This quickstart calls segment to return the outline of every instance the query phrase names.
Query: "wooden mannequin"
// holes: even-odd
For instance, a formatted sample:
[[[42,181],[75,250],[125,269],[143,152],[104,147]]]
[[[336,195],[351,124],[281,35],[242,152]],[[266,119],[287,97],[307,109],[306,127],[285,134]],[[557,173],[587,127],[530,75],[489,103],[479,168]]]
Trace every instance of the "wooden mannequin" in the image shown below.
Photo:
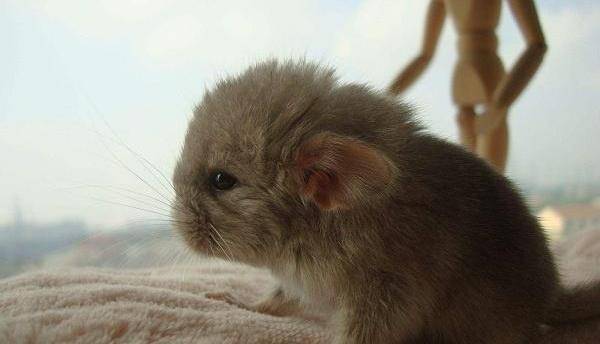
[[[510,106],[521,93],[537,70],[547,49],[533,0],[506,0],[526,41],[527,47],[509,72],[505,73],[503,65],[496,52],[498,43],[495,32],[499,19],[502,0],[431,0],[427,13],[425,33],[420,53],[395,79],[389,88],[390,93],[396,95],[404,91],[421,75],[433,56],[447,12],[452,19],[458,34],[457,46],[459,58],[455,66],[452,85],[453,99],[458,108],[457,120],[459,128],[461,143],[468,149],[478,154],[485,159],[500,172],[504,173],[508,149],[507,111]],[[475,111],[475,105],[484,105],[483,113],[478,116]]]

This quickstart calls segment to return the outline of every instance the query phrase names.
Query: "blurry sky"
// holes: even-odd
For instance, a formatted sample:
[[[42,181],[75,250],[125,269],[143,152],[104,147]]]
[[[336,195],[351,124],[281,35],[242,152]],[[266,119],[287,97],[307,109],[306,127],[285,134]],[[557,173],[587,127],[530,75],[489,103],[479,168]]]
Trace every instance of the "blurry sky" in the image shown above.
[[[265,57],[307,57],[336,67],[343,80],[365,82],[381,88],[418,52],[427,1],[374,0],[358,1],[218,1],[114,0],[94,1],[56,0],[50,1],[0,0],[0,224],[11,220],[15,203],[22,206],[25,219],[37,222],[79,217],[94,225],[112,225],[147,216],[159,218],[163,216],[114,204],[121,203],[163,213],[167,207],[155,199],[169,198],[169,186],[161,186],[161,176],[142,159],[148,159],[169,178],[192,108],[207,87],[220,77],[238,71]],[[549,49],[542,67],[510,113],[511,149],[508,174],[519,182],[551,185],[566,182],[600,182],[600,0],[536,1]],[[432,131],[453,141],[457,137],[449,89],[455,46],[453,29],[447,22],[437,55],[420,81],[404,96],[418,107],[421,115]],[[509,68],[524,46],[521,36],[505,5],[499,31],[501,55]]]

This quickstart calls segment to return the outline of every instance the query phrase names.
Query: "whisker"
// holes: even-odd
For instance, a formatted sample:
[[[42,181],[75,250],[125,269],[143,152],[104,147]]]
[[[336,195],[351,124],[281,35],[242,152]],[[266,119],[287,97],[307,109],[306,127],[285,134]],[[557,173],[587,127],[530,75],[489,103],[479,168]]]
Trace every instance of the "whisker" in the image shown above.
[[[169,198],[167,197],[150,184],[137,173],[123,163],[121,159],[119,159],[111,150],[110,152],[114,159],[118,161],[120,165],[132,174],[143,183],[146,185],[160,196],[165,200],[169,201]]]
[[[138,196],[145,197],[158,202],[166,206],[171,208],[171,207],[181,211],[184,209],[181,207],[177,207],[174,202],[182,207],[183,205],[179,200],[173,200],[170,202],[166,202],[160,199],[150,195],[125,188],[111,185],[89,184],[91,185],[81,185],[69,187],[57,188],[59,190],[83,189],[88,188],[95,188],[104,190],[107,189],[112,192],[122,195],[123,194],[113,191],[117,190],[133,194]],[[113,188],[115,190],[109,190]]]
[[[171,249],[173,248],[168,245],[164,245],[163,241],[163,245],[159,247],[159,253],[156,255],[157,259],[151,264],[155,267],[160,267],[169,266],[168,262],[172,260],[173,256],[173,254],[177,252],[178,251]],[[160,241],[159,244],[161,244]]]
[[[227,253],[223,247],[219,242],[218,240],[214,240],[219,246],[223,252],[223,254],[227,257],[230,262],[233,262],[232,253],[228,246],[229,253],[231,254],[231,256],[228,254]],[[212,223],[209,223],[209,227],[213,230],[215,234],[217,234],[223,243],[223,245],[227,246],[225,241],[221,234],[220,233]]]
[[[219,241],[215,239],[214,241],[219,247],[225,256],[226,260],[231,261],[232,261],[232,259],[225,250]]]
[[[195,259],[195,258],[190,249],[186,246],[184,249],[185,254],[184,255],[185,260],[183,265],[183,269],[180,281],[185,283],[185,279],[188,272],[191,267],[191,261],[192,263]]]
[[[140,200],[136,198],[120,193],[116,191],[112,191],[112,192],[125,198],[148,206],[154,207],[158,210],[168,213],[170,212],[170,209],[166,209],[155,205],[146,201]]]
[[[98,254],[103,255],[106,253],[111,251],[121,245],[125,246],[126,244],[127,246],[127,241],[131,239],[136,234],[134,233],[126,233],[127,238],[122,238],[119,240],[117,240],[113,243],[108,246],[103,248],[98,251]],[[98,233],[91,236],[83,240],[80,244],[84,244],[93,243],[94,240],[98,240],[103,237],[105,237],[109,234],[105,232],[101,232],[103,233]]]
[[[49,49],[56,58],[56,62],[60,65],[68,85],[76,93],[83,96],[88,105],[96,115],[96,118],[100,118],[116,139],[102,133],[98,130],[94,120],[94,116],[90,116],[87,110],[88,116],[83,116],[83,120],[86,117],[93,128],[88,128],[96,133],[105,149],[112,157],[112,163],[117,164],[128,171],[158,195],[161,199],[150,196],[144,196],[160,202],[164,205],[171,206],[177,204],[177,199],[172,205],[166,204],[171,202],[170,197],[166,197],[158,188],[152,185],[148,181],[135,171],[127,166],[115,153],[115,144],[117,143],[126,149],[139,160],[144,160],[143,166],[162,187],[169,195],[173,193],[174,187],[170,181],[155,165],[135,151],[124,142],[106,120],[97,106],[92,99],[85,91],[78,78],[74,78],[68,65],[64,63],[65,59],[61,51],[57,49],[51,37],[47,36],[46,32],[39,27],[37,22],[33,21],[45,47]],[[116,241],[101,251],[102,252],[116,248],[120,249],[120,246],[128,245],[128,241],[135,237],[136,233],[118,233],[121,237],[116,240],[114,238],[109,238]],[[100,199],[96,199],[97,201],[119,205],[163,216],[170,218],[171,217],[160,212],[131,205],[108,201]],[[109,234],[105,232],[100,232],[89,236],[80,243],[91,243],[95,240]],[[150,241],[157,241],[158,235],[166,233],[172,234],[172,231],[151,232],[147,234]],[[152,173],[148,165],[155,171],[170,185],[171,190],[163,183],[156,173]],[[109,145],[112,141],[112,145],[113,151]],[[142,242],[148,242],[148,240],[142,240]],[[139,199],[136,202],[142,203]]]
[[[177,255],[176,256],[176,260],[175,258],[174,264],[172,264],[170,268],[170,272],[172,273],[177,266],[178,266],[182,256],[185,254],[185,250],[179,250]]]
[[[136,253],[140,251],[140,246],[144,245],[136,241],[136,243],[132,243],[124,250],[120,252],[121,257],[122,257],[117,267],[120,269],[124,268],[125,265],[130,265],[131,262],[130,257],[134,252]],[[144,244],[146,244],[150,241],[154,240],[156,239],[151,237],[149,238],[143,238],[142,240]]]
[[[92,120],[92,126],[95,128],[90,129],[98,135],[100,143],[102,144],[104,148],[111,156],[118,165],[126,170],[144,184],[165,200],[167,201],[170,199],[161,192],[149,183],[137,173],[125,164],[110,148],[105,140],[111,139],[106,137],[96,129],[95,123]],[[86,94],[85,96],[88,100],[93,106],[95,111],[99,117],[103,118],[89,98]]]
[[[90,197],[90,199],[105,203],[111,204],[118,205],[147,212],[152,213],[159,215],[164,216],[168,218],[172,215],[166,214],[151,210],[122,203],[113,201],[106,200],[94,197]]]
[[[175,192],[175,188],[170,179],[165,176],[158,168],[147,159],[143,156],[135,151],[128,145],[124,142],[112,127],[106,120],[102,115],[101,118],[106,127],[108,128],[116,139],[119,144],[126,149],[132,154],[137,157],[139,161],[144,162],[140,164],[142,164],[146,169],[168,192]],[[170,187],[170,189],[165,186],[164,183],[151,172],[144,163],[150,166],[155,172],[157,172]]]
[[[96,127],[94,122],[92,122],[93,129],[99,137],[104,147],[108,150],[110,154],[114,156],[114,154],[107,146],[103,139],[109,139],[114,142],[114,141],[122,147],[126,149],[138,159],[138,163],[142,159],[148,164],[150,164],[155,170],[159,172],[162,177],[171,185],[172,189],[170,191],[159,178],[153,173],[148,168],[145,164],[141,163],[141,164],[153,177],[161,186],[169,192],[175,191],[174,187],[166,177],[151,163],[148,160],[132,149],[124,142],[104,117],[96,104],[87,93],[80,89],[81,93],[96,115],[103,123],[106,128],[110,131],[114,138],[114,140],[101,133]],[[150,188],[160,194],[154,187]],[[144,181],[149,187],[151,186]],[[120,159],[116,160],[120,162]]]
[[[176,265],[177,261],[176,263],[175,257],[176,259],[180,253],[180,251],[178,250],[170,250],[168,251],[167,252],[167,263],[164,263],[165,259],[162,260],[164,266],[168,266],[172,267]],[[185,249],[188,247],[183,246],[180,248]],[[166,247],[165,250],[170,248]]]
[[[131,225],[145,225],[145,224],[153,226],[160,225],[164,226],[165,225],[181,224],[186,225],[190,225],[191,223],[192,222],[183,221],[172,219],[140,219],[136,220],[132,220],[125,223],[124,226]],[[172,229],[172,228],[164,228],[161,230],[169,231],[173,230]]]

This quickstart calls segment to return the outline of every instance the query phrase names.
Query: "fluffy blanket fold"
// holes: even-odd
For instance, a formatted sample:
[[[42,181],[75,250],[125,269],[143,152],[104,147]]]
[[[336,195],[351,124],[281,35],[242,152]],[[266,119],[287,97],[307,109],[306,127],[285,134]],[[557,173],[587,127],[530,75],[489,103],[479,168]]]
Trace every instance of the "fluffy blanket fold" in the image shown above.
[[[286,317],[275,317],[246,310],[227,303],[206,297],[207,293],[228,293],[244,303],[250,303],[271,288],[274,282],[267,272],[245,266],[222,263],[208,260],[193,266],[136,270],[118,270],[82,268],[32,272],[0,281],[0,343],[253,343],[328,343],[331,339],[324,323],[306,319]],[[580,234],[554,248],[567,284],[600,278],[600,230]],[[552,343],[585,343],[600,342],[600,337],[587,331],[583,338],[575,327]],[[596,329],[600,335],[600,323]]]
[[[300,318],[274,317],[245,310],[221,301],[205,297],[206,292],[228,292],[243,302],[251,302],[274,284],[268,273],[244,266],[207,261],[196,266],[163,269],[133,270],[69,269],[71,270],[35,272],[0,281],[0,343],[211,343],[326,343],[328,337],[323,325]]]

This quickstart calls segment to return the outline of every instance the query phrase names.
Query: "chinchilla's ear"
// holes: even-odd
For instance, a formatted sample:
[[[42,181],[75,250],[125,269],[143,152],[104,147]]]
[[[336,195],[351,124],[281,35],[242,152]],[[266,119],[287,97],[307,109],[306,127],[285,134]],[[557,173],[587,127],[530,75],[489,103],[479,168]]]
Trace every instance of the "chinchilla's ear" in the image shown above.
[[[300,186],[300,195],[314,201],[322,210],[343,209],[348,209],[357,204],[367,202],[387,187],[393,178],[393,166],[381,151],[358,139],[342,136],[327,132],[312,136],[300,145],[295,155],[294,174]]]

